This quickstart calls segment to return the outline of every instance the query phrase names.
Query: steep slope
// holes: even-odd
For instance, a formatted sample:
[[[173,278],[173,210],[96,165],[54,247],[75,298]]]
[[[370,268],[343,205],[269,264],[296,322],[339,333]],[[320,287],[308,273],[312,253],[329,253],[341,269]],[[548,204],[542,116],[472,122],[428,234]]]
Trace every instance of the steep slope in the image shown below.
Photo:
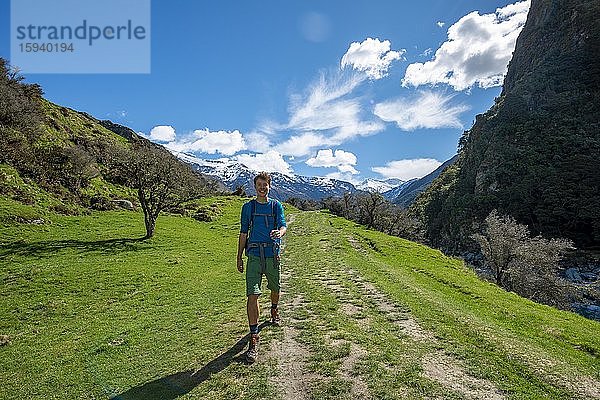
[[[66,214],[88,213],[90,208],[102,210],[114,208],[119,204],[131,208],[132,204],[116,200],[128,200],[135,206],[138,197],[137,192],[127,186],[127,177],[123,170],[124,158],[135,160],[142,153],[123,154],[133,143],[150,144],[149,140],[139,136],[131,129],[107,120],[101,121],[88,114],[55,104],[45,99],[40,85],[23,83],[23,77],[10,71],[6,61],[0,57],[0,199],[1,204],[0,220],[5,222],[40,221],[47,211],[57,211]],[[219,191],[212,181],[194,173],[193,180],[197,180],[208,190]],[[166,149],[159,145],[151,144],[154,150],[153,160],[160,154],[175,159]],[[6,214],[11,209],[20,211],[18,215]],[[22,207],[17,207],[14,202],[21,203]],[[180,165],[176,159],[174,165]]]
[[[420,193],[427,189],[433,180],[439,176],[444,170],[455,162],[458,156],[454,156],[449,160],[445,162],[429,174],[421,178],[409,181],[398,187],[383,193],[383,195],[394,203],[399,205],[404,208],[409,207]]]
[[[597,17],[600,13],[600,2],[585,0],[532,0],[527,21],[518,39],[500,97],[488,112],[477,116],[475,124],[461,139],[459,157],[455,165],[447,169],[419,199],[413,208],[425,221],[429,238],[434,245],[453,250],[464,248],[473,221],[481,221],[494,207],[528,225],[534,233],[573,239],[578,247],[600,247],[600,175],[597,168],[600,155],[600,27]]]
[[[0,175],[3,186],[0,194],[29,205],[40,205],[58,207],[67,213],[76,212],[79,206],[87,207],[94,206],[100,202],[104,204],[111,198],[124,198],[135,202],[135,194],[131,189],[109,183],[105,178],[107,171],[105,164],[110,159],[112,150],[127,146],[127,140],[99,124],[97,120],[88,115],[50,102],[40,97],[37,101],[41,117],[39,125],[30,127],[31,131],[26,132],[10,127],[3,127],[3,140],[0,147],[3,154],[4,173]],[[46,195],[28,196],[27,191],[46,192]]]

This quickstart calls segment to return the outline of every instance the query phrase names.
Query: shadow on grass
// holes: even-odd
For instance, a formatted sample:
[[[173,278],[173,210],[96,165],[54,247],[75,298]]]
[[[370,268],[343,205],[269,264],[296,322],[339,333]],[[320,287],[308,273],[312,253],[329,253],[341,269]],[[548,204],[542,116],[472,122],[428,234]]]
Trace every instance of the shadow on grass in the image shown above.
[[[44,257],[53,255],[66,249],[74,249],[83,252],[89,252],[100,251],[109,253],[127,251],[137,251],[145,248],[136,244],[145,242],[145,237],[137,238],[124,238],[93,241],[67,240],[60,240],[42,241],[29,243],[21,241],[0,245],[0,258],[10,255],[18,255]]]
[[[170,400],[186,394],[211,377],[211,375],[218,373],[233,363],[245,363],[244,351],[251,334],[247,334],[237,342],[228,350],[199,369],[195,370],[191,369],[186,371],[180,372],[149,382],[137,387],[132,388],[121,394],[111,397],[111,400]],[[267,321],[260,324],[259,329],[269,324]]]

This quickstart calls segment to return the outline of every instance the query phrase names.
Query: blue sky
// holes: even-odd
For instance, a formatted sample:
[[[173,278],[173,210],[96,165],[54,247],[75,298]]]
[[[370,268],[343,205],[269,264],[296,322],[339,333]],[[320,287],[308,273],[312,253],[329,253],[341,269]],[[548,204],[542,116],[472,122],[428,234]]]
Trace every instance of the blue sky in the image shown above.
[[[471,126],[476,115],[487,110],[501,91],[502,78],[529,5],[528,1],[468,1],[422,0],[417,2],[399,1],[203,1],[181,0],[175,2],[151,1],[151,72],[147,74],[26,74],[27,81],[41,84],[49,100],[129,127],[175,150],[189,152],[201,158],[231,158],[255,168],[305,175],[329,176],[357,182],[365,178],[397,177],[404,180],[424,175],[455,154],[460,134]],[[0,56],[10,60],[9,1],[0,2]]]

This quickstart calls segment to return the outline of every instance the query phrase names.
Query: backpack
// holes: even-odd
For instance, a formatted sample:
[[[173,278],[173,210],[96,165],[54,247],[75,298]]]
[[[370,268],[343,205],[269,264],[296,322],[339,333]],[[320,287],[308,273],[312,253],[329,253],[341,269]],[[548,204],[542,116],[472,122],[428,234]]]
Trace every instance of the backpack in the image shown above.
[[[256,213],[256,201],[254,198],[251,202],[251,213],[249,226],[245,250],[247,255],[250,247],[258,247],[260,246],[264,247],[267,243],[252,242],[252,246],[250,240],[255,217],[259,216],[263,216],[265,221],[265,225],[268,226],[268,218],[270,215],[273,219],[273,230],[277,230],[277,214],[275,208],[276,200],[270,200],[271,206],[271,213],[269,214]],[[272,245],[273,247],[274,254],[276,254],[276,250],[279,246],[279,244],[275,242],[271,243],[269,241],[268,245]],[[261,251],[262,254],[262,248]]]

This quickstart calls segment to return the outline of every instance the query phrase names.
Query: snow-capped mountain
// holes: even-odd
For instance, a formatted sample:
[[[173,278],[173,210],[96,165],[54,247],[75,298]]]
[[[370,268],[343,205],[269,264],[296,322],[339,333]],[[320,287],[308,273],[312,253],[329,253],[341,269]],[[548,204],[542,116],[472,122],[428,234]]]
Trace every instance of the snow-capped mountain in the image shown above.
[[[369,178],[354,186],[359,190],[382,193],[386,192],[403,184],[405,182],[399,179],[393,178],[384,180],[380,180]]]
[[[284,201],[292,197],[320,200],[330,196],[341,196],[346,192],[353,193],[357,191],[356,187],[348,182],[322,177],[308,177],[296,175],[289,175],[276,172],[271,173],[272,181],[270,195],[274,198]],[[254,195],[255,191],[253,183],[253,179],[257,172],[236,161],[225,159],[215,159],[211,160],[201,159],[185,153],[173,152],[179,159],[188,163],[197,171],[215,178],[224,184],[228,189],[234,190],[241,186],[248,195]]]

